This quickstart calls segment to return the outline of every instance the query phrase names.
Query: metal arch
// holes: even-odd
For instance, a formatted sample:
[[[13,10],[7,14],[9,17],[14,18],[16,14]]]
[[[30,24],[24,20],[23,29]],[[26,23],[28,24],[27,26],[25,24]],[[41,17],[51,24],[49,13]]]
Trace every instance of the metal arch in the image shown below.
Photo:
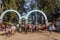
[[[47,17],[43,11],[39,10],[33,10],[29,12],[28,13],[26,17],[27,20],[29,16],[29,15],[33,13],[34,12],[40,12],[45,18],[46,24],[48,21]]]
[[[28,19],[29,15],[33,13],[33,12],[37,12],[42,13],[42,14],[45,18],[47,24],[48,20],[47,17],[43,11],[39,10],[33,10],[29,12],[28,13],[26,16],[21,16],[19,12],[15,10],[7,10],[5,11],[1,14],[0,19],[2,19],[4,15],[8,12],[15,12],[18,16],[20,20],[23,18]]]
[[[20,20],[21,18],[21,16],[18,11],[14,10],[7,10],[5,11],[1,14],[0,19],[2,19],[4,15],[8,12],[15,12],[18,16]]]
[[[26,16],[22,16],[21,19],[23,18],[26,19]]]

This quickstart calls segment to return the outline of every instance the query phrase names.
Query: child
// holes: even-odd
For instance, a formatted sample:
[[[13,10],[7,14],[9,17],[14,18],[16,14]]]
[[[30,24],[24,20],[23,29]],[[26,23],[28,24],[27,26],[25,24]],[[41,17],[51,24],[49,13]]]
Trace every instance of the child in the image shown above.
[[[5,32],[6,32],[6,35],[9,36],[12,34],[14,34],[16,30],[16,27],[13,25],[8,25]]]
[[[49,26],[49,33],[52,34],[53,30],[53,26],[52,22]]]

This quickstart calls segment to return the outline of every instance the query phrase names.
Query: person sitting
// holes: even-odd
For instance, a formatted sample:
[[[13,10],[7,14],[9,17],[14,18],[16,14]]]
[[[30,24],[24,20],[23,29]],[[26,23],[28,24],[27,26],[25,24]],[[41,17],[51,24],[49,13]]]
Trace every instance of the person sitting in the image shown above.
[[[7,26],[4,24],[2,24],[2,31],[5,31]]]
[[[36,31],[37,33],[39,29],[38,25],[34,25],[36,26]]]
[[[29,24],[29,32],[32,32],[32,24]]]
[[[39,24],[38,27],[38,31],[41,32],[42,32],[42,25]]]
[[[24,29],[24,25],[21,25],[21,32],[24,32],[25,28]]]
[[[35,32],[35,25],[32,24],[32,32]]]
[[[49,26],[49,33],[52,34],[52,32],[56,30],[55,26],[51,23]]]
[[[16,30],[16,26],[14,25],[12,25],[11,29],[11,33],[14,34]]]
[[[29,28],[29,25],[27,24],[25,24],[25,32],[28,32]]]
[[[14,25],[7,25],[6,31],[5,32],[7,36],[9,36],[13,34],[15,34],[16,28]]]

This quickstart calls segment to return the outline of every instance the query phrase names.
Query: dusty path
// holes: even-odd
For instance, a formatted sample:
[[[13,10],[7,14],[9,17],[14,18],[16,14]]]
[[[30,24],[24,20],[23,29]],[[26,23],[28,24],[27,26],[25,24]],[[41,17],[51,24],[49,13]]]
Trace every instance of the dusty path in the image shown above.
[[[0,40],[60,40],[60,34],[58,33],[52,33],[52,35],[51,35],[48,33],[29,33],[25,34],[21,33],[14,33],[16,34],[9,37],[3,36],[0,35]]]

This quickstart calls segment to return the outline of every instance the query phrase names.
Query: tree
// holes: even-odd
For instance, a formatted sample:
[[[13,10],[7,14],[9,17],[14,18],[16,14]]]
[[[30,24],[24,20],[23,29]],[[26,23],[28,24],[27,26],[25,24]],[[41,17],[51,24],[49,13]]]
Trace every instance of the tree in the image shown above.
[[[57,7],[60,8],[60,4],[59,0],[35,0],[38,1],[38,5],[39,9],[46,13],[46,14],[50,15],[51,13],[56,14],[55,10],[56,10]],[[3,0],[4,10],[10,9],[19,10],[21,10],[18,8],[23,8],[24,2],[23,1],[25,0]],[[11,15],[10,22],[14,17],[15,16],[17,15],[15,14],[12,12],[11,11]],[[30,5],[32,6],[32,10],[34,6]],[[13,15],[14,15],[14,16],[13,17]]]

